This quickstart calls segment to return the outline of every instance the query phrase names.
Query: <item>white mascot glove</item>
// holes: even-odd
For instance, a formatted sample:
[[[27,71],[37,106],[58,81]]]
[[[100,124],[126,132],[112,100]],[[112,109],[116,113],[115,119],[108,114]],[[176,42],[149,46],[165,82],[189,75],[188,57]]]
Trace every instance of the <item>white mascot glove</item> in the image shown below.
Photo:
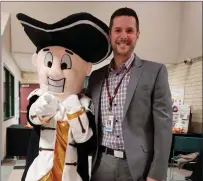
[[[82,106],[83,107],[84,107],[87,112],[90,111],[94,116],[94,106],[92,100],[88,97],[84,95],[83,95],[81,99],[80,98],[80,102]]]
[[[47,93],[42,94],[38,99],[35,104],[35,109],[36,115],[43,119],[49,118],[53,117],[56,113],[57,110],[59,106],[59,104],[55,97],[52,95],[46,92]]]
[[[66,111],[69,115],[70,114],[74,113],[80,110],[81,108],[80,100],[79,100],[77,95],[70,95],[69,97],[64,100],[63,104],[66,109]]]

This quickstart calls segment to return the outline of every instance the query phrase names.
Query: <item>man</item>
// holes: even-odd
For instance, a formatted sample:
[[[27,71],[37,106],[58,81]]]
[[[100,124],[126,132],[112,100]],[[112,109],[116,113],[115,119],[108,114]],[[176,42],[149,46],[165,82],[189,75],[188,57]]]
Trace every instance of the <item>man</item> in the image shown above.
[[[137,41],[139,37],[139,21],[136,12],[129,8],[122,8],[115,11],[111,17],[110,24],[110,39],[114,57],[110,64],[92,73],[89,80],[89,85],[87,91],[88,96],[92,98],[95,108],[95,115],[97,138],[98,145],[96,150],[93,155],[93,164],[92,181],[161,181],[166,179],[168,162],[172,136],[172,102],[171,95],[168,83],[167,70],[165,66],[161,64],[140,59],[137,55],[133,53]],[[107,125],[108,119],[112,122],[111,126]]]

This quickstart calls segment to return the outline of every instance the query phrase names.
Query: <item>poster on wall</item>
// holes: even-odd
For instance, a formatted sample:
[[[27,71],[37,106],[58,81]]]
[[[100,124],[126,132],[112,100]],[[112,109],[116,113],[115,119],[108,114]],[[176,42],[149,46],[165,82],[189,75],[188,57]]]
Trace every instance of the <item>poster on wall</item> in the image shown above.
[[[173,108],[173,133],[187,133],[188,131],[190,118],[191,112],[191,106],[189,105],[183,104],[185,105],[175,105]]]
[[[176,133],[187,133],[188,131],[190,117],[191,107],[190,105],[185,105],[184,102],[184,88],[175,88],[171,89],[171,91],[173,106],[172,104],[173,110],[173,132]]]
[[[171,91],[173,105],[183,105],[184,101],[184,88],[172,88]]]

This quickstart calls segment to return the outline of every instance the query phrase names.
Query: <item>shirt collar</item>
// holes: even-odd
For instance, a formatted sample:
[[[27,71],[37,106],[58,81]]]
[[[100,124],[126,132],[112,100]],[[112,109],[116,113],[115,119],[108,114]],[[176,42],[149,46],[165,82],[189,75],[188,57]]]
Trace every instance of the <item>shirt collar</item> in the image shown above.
[[[130,66],[134,59],[135,55],[133,53],[130,58],[120,66],[120,67],[116,72],[113,68],[113,58],[112,61],[110,62],[109,71],[115,73],[120,73]]]

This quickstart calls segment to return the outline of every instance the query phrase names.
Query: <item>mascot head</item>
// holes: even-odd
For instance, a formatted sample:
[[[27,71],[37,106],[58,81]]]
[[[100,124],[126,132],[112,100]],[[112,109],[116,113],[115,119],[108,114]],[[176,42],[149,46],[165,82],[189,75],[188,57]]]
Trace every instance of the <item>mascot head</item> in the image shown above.
[[[40,87],[43,91],[48,91],[56,95],[60,95],[66,96],[79,93],[83,87],[86,76],[90,74],[92,68],[92,64],[96,64],[101,62],[111,55],[111,48],[108,36],[109,31],[108,27],[105,23],[88,13],[81,13],[73,14],[53,24],[47,24],[34,19],[24,14],[20,13],[16,16],[23,26],[25,32],[29,38],[36,47],[36,52],[33,56],[32,61],[35,66],[37,66],[38,72],[38,76]]]

